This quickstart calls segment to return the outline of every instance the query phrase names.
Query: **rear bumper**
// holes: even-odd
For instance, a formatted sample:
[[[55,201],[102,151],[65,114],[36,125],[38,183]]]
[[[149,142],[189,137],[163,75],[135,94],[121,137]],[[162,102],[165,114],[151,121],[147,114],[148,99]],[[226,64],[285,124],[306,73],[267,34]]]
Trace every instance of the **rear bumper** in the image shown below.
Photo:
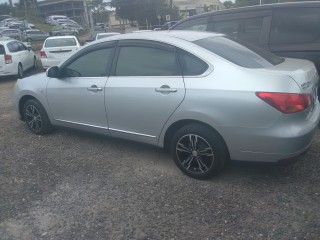
[[[45,69],[55,66],[59,65],[62,61],[64,59],[55,59],[45,58],[41,58],[41,62],[44,69]]]
[[[6,76],[13,75],[17,75],[18,71],[18,66],[14,66],[17,64],[12,63],[10,64],[5,64],[0,70],[0,76]]]
[[[309,114],[308,118],[302,121],[288,121],[285,119],[267,128],[230,128],[230,127],[223,129],[223,135],[227,144],[230,154],[232,160],[267,162],[277,162],[283,160],[292,158],[301,154],[308,150],[312,142],[314,135],[317,130],[320,117],[320,108],[318,103],[313,112]]]

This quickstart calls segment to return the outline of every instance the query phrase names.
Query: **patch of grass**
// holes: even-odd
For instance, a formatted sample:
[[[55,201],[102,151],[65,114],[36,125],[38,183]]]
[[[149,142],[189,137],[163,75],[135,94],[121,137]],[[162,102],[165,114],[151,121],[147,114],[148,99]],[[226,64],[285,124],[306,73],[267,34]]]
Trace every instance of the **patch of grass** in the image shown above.
[[[52,26],[48,24],[40,22],[36,23],[38,22],[33,22],[35,23],[31,23],[35,25],[35,29],[36,28],[40,30],[45,32],[49,32],[51,30]]]

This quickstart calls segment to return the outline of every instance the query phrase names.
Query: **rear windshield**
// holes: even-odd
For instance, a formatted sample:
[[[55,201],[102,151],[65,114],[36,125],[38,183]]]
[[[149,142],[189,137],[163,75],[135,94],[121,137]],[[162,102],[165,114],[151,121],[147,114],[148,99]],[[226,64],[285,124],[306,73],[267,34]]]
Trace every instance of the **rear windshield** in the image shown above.
[[[45,43],[45,47],[55,47],[72,46],[76,46],[77,44],[74,38],[61,38],[59,39],[47,39]]]
[[[0,45],[0,55],[5,55],[5,50],[3,45]]]
[[[271,53],[260,48],[254,46],[250,44],[232,40],[227,37],[213,37],[194,41],[194,43],[222,57],[231,62],[243,67],[248,68],[266,68],[274,66],[279,64],[285,60]]]

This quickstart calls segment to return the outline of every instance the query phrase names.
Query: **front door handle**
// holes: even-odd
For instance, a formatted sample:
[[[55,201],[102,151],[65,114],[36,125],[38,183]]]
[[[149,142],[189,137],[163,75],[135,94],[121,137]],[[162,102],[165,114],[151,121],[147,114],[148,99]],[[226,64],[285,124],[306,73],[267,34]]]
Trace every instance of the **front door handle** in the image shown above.
[[[177,92],[177,89],[173,88],[169,88],[171,87],[167,85],[164,85],[159,88],[155,88],[155,90],[156,92],[165,93]]]
[[[95,86],[97,85],[93,85],[90,87],[86,89],[89,91],[95,92],[102,91],[102,88]]]

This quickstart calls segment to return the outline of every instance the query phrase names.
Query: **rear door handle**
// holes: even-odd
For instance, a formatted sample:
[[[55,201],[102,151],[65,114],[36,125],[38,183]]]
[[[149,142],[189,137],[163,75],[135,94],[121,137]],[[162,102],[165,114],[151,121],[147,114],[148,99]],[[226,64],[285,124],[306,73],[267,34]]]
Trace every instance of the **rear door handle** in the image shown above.
[[[164,85],[159,88],[155,88],[155,90],[156,92],[165,93],[177,92],[177,89],[173,88],[169,88],[171,87],[167,85]]]
[[[95,92],[102,91],[102,88],[95,86],[97,85],[93,85],[90,87],[86,89],[89,91]]]

